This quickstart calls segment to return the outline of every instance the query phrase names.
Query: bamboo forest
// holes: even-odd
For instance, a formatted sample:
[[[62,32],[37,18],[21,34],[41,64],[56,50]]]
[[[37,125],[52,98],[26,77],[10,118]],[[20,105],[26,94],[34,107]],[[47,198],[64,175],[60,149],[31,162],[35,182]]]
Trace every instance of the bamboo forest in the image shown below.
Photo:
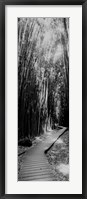
[[[27,143],[23,144],[26,139],[31,146],[37,137],[41,139],[45,139],[44,143],[46,144],[48,137],[54,139],[54,134],[56,139],[60,135],[63,130],[67,132],[67,128],[69,131],[69,18],[22,18],[18,18],[18,144],[22,145],[26,147]],[[29,180],[35,179],[51,179],[55,179],[50,175],[45,177],[39,178],[39,173],[37,178],[35,173],[35,177]],[[51,152],[46,152],[46,157],[42,157],[46,163],[48,158],[49,165],[50,164],[49,155]],[[40,140],[37,145],[39,147],[38,151],[44,147]],[[22,178],[24,176],[21,174],[20,180],[28,180],[29,176]],[[65,165],[69,164],[68,163],[68,156]],[[59,180],[65,180],[64,176]],[[36,161],[35,157],[38,157],[37,153],[34,157]],[[32,162],[33,157],[28,163]],[[30,154],[35,153],[31,151]],[[51,132],[51,134],[45,134]],[[68,140],[64,138],[65,141]],[[46,161],[44,158],[47,158]],[[39,157],[40,160],[40,154]],[[39,159],[38,162],[39,165]]]

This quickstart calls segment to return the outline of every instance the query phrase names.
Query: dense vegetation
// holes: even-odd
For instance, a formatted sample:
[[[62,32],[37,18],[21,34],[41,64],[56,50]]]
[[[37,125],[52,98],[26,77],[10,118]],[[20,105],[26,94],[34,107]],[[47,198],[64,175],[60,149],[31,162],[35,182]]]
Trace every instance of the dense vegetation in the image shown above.
[[[68,31],[69,27],[69,18],[19,18],[18,21],[18,138],[27,137],[31,138],[41,133],[46,130],[48,126],[54,129],[56,125],[60,125],[67,126],[69,125],[69,39],[69,35]]]

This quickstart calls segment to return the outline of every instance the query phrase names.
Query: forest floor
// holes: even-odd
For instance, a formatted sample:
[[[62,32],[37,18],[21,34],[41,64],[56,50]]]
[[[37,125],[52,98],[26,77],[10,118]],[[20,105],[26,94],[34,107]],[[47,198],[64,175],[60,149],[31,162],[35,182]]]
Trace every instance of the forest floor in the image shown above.
[[[51,149],[47,152],[47,157],[49,162],[52,167],[53,171],[54,169],[54,174],[56,177],[58,181],[68,181],[69,179],[69,131],[67,130],[55,143]]]
[[[51,167],[51,168],[56,180],[61,181],[65,181],[69,180],[69,131],[66,131],[55,143],[51,148],[46,154],[48,161]],[[35,138],[33,141],[33,143],[31,147],[27,147],[19,146],[18,149],[18,154],[22,154],[18,157],[18,173],[20,173],[21,167],[23,163],[23,158],[26,154],[27,151],[31,148],[39,144],[39,143],[44,141],[45,138],[46,140],[46,134],[44,134],[40,136]],[[55,134],[53,132],[53,131],[48,134],[48,136]],[[54,136],[54,140],[55,142],[55,138]]]

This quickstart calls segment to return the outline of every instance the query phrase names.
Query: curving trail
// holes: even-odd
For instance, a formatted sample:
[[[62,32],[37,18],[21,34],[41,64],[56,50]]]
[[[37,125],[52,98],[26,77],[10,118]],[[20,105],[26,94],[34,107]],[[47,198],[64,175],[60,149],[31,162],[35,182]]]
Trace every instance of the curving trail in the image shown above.
[[[45,154],[45,150],[46,152],[60,136],[65,132],[67,128],[66,127],[62,127],[60,130],[54,131],[51,130],[44,134],[43,138],[34,146],[31,147],[24,155],[23,161],[20,172],[18,177],[18,181],[56,181],[56,180],[51,167],[49,163],[48,162],[47,158]]]

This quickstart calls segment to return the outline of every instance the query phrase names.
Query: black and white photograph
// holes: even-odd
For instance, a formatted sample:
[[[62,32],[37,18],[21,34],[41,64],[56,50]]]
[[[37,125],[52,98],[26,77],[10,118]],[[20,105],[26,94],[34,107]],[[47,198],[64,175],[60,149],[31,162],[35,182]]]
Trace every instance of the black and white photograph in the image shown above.
[[[69,41],[69,18],[53,17],[21,17],[17,19],[17,53],[18,61],[17,59],[18,75],[18,138],[18,152],[17,171],[18,181],[69,181],[69,115]]]

